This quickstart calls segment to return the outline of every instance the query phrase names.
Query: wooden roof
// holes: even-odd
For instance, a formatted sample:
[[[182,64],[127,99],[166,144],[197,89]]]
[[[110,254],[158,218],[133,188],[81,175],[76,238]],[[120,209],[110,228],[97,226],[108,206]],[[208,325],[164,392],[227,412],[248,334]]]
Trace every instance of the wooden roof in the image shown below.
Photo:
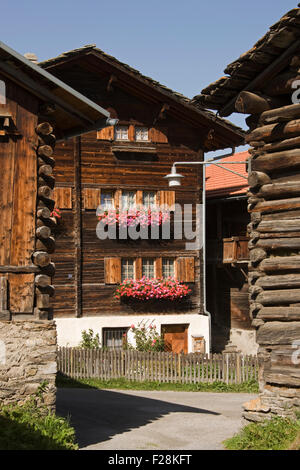
[[[29,91],[40,99],[42,103],[54,105],[54,112],[51,116],[55,122],[56,134],[58,138],[65,138],[76,135],[79,135],[90,130],[107,126],[106,120],[110,118],[110,113],[93,102],[57,78],[30,61],[0,41],[0,71],[2,75],[7,77]]]
[[[194,97],[192,101],[195,106],[203,107],[218,110],[220,116],[229,116],[234,110],[234,104],[239,93],[244,90],[249,91],[254,90],[261,91],[271,78],[275,76],[286,67],[294,54],[300,50],[300,8],[295,8],[284,15],[279,21],[269,28],[269,31],[248,51],[243,54],[236,60],[227,66],[224,72],[227,75],[222,77],[202,90],[201,94]]]
[[[213,150],[241,145],[244,143],[244,131],[227,120],[217,117],[214,113],[203,108],[192,104],[190,99],[179,93],[174,91],[155,80],[142,74],[137,70],[98,49],[95,45],[89,45],[63,53],[57,57],[41,62],[39,65],[48,70],[54,74],[59,74],[67,64],[74,63],[80,61],[80,65],[88,71],[100,71],[101,67],[105,69],[107,74],[117,78],[117,84],[115,85],[127,90],[130,83],[130,89],[132,93],[137,92],[146,96],[151,94],[151,99],[155,98],[160,105],[168,104],[170,107],[167,112],[171,114],[176,115],[177,119],[185,119],[191,123],[196,128],[200,128],[205,129],[207,133],[211,131],[214,135],[210,140],[209,146],[204,150]]]

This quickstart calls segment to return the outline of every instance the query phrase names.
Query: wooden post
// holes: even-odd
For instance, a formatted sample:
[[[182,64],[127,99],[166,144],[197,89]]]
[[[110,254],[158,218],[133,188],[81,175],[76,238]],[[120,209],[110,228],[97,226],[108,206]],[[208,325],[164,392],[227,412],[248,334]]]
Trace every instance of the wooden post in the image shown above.
[[[10,320],[10,313],[7,309],[7,299],[8,295],[7,278],[1,275],[0,280],[0,320]]]

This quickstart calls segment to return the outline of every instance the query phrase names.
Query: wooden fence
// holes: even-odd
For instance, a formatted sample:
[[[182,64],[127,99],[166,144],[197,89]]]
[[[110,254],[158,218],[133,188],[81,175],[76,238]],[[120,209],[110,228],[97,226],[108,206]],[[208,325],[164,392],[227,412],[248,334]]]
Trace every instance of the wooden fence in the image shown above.
[[[215,354],[210,356],[197,353],[184,355],[165,352],[147,352],[111,350],[70,348],[60,347],[58,351],[58,370],[65,375],[74,379],[87,378],[95,378],[107,380],[118,378],[124,378],[134,381],[150,381],[180,383],[191,383],[223,381],[227,384],[240,383],[258,379],[258,356],[247,356],[239,354]]]

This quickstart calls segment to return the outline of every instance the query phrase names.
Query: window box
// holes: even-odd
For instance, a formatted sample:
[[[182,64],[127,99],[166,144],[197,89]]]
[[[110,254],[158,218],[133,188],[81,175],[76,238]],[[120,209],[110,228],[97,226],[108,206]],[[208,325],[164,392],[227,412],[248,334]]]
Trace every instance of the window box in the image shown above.
[[[183,301],[188,298],[191,291],[187,285],[181,284],[178,280],[172,279],[165,279],[159,278],[151,279],[144,277],[139,280],[124,280],[116,290],[115,298],[122,300],[151,301]]]

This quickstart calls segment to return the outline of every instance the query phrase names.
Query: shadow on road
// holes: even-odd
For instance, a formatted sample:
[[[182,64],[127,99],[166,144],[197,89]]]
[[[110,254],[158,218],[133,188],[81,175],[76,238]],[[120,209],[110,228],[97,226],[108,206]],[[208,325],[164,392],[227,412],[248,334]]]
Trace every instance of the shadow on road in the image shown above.
[[[170,413],[199,413],[211,415],[220,415],[218,413],[198,408],[175,404],[159,400],[121,393],[115,391],[88,389],[63,388],[58,390],[57,397],[57,413],[65,417],[69,416],[70,420],[76,431],[77,440],[80,448],[105,441],[109,440],[115,435],[143,426],[156,420]]]

